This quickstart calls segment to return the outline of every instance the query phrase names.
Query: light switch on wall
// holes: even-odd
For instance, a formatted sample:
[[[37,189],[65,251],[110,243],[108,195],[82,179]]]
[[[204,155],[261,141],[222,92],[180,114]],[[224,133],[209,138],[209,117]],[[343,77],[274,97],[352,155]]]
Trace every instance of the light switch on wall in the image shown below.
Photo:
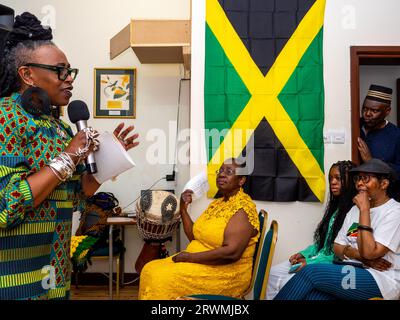
[[[324,133],[323,136],[324,144],[328,144],[332,143],[332,139],[330,133],[328,132],[326,133]]]
[[[343,131],[333,131],[331,132],[332,142],[334,144],[344,144],[345,142],[345,132]]]
[[[344,130],[328,130],[323,134],[324,144],[345,144],[345,139],[346,135]]]

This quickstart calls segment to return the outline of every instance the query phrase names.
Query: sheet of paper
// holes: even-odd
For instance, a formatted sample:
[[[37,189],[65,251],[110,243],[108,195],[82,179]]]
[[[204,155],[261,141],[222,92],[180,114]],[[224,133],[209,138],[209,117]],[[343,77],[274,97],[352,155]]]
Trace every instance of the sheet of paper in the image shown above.
[[[100,135],[98,139],[100,143],[99,148],[94,154],[97,166],[98,172],[94,176],[96,180],[100,183],[102,183],[113,178],[135,166],[135,164],[127,152],[120,143],[116,137],[112,134],[106,131]]]
[[[184,186],[183,191],[188,189],[193,191],[192,199],[195,200],[200,198],[208,191],[210,187],[209,186],[208,180],[206,172],[202,172],[194,177],[186,183],[185,188]]]

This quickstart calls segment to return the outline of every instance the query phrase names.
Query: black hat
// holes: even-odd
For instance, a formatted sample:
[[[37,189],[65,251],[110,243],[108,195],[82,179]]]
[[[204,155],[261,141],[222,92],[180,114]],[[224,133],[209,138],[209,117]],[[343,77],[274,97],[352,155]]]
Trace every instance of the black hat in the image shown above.
[[[354,173],[364,172],[369,173],[373,173],[383,175],[387,175],[390,180],[395,180],[396,178],[396,173],[388,164],[383,161],[379,159],[378,159],[373,158],[368,161],[355,168],[349,170],[349,172]]]
[[[376,85],[371,85],[368,91],[366,98],[367,99],[390,104],[392,99],[392,94],[393,90],[390,88],[382,86]]]
[[[14,20],[14,10],[6,6],[0,4],[0,29],[7,30],[5,31],[9,31],[13,28]]]
[[[6,6],[0,4],[0,60],[1,60],[3,52],[3,48],[8,34],[12,30],[14,21],[14,10]]]

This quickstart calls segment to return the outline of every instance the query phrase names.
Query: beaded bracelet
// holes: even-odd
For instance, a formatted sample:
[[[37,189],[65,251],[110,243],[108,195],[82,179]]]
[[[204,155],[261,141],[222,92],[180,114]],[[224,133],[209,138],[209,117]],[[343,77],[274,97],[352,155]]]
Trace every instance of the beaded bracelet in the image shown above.
[[[100,143],[98,139],[99,133],[96,131],[91,127],[87,127],[82,130],[85,132],[86,138],[86,143],[84,147],[82,148],[79,147],[76,153],[71,155],[78,157],[78,163],[84,158],[85,158],[90,150],[91,145],[93,145],[93,151],[97,151]]]

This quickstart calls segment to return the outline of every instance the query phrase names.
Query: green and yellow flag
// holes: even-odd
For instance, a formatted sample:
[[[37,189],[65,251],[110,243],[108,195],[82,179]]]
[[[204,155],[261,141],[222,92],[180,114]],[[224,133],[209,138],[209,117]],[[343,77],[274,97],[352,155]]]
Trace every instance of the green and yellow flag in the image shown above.
[[[217,193],[215,172],[224,160],[251,152],[254,161],[251,165],[250,175],[245,189],[255,200],[276,201],[323,201],[325,192],[323,131],[324,117],[324,96],[322,47],[325,0],[206,0],[205,79],[205,123],[208,160],[208,173],[210,185],[209,197],[214,197]]]

